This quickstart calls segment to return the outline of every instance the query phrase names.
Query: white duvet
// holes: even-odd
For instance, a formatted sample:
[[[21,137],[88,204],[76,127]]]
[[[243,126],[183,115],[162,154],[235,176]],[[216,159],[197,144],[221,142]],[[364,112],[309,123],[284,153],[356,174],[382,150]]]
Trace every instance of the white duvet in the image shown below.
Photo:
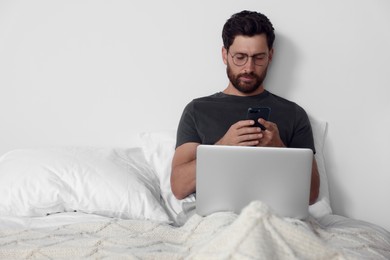
[[[390,234],[376,226],[342,218],[337,220],[333,218],[325,219],[319,222],[313,219],[304,222],[300,220],[280,218],[273,214],[268,207],[260,202],[253,202],[244,209],[239,216],[232,213],[216,213],[204,218],[194,214],[183,227],[177,227],[161,222],[141,220],[121,220],[113,218],[93,217],[91,221],[85,222],[86,218],[81,217],[74,219],[73,224],[57,225],[49,221],[44,225],[44,218],[40,218],[41,222],[30,222],[22,221],[18,223],[10,219],[6,229],[7,220],[3,220],[0,235],[0,259],[76,259],[89,258],[98,259],[102,258],[117,259],[279,259],[390,259]],[[33,228],[34,224],[40,228]]]

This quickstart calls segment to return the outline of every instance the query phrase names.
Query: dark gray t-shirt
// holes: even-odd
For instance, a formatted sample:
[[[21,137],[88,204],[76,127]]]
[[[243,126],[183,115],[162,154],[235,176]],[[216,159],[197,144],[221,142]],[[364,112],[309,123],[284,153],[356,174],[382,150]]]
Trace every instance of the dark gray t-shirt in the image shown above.
[[[219,92],[210,96],[195,99],[188,104],[184,110],[178,126],[176,147],[188,142],[193,142],[203,144],[214,144],[223,137],[231,125],[241,120],[245,120],[248,108],[265,106],[271,108],[269,121],[274,122],[278,127],[280,136],[283,142],[287,147],[302,148],[310,148],[315,152],[313,137],[311,126],[307,115],[303,108],[292,102],[266,91],[258,95],[245,97],[229,95]]]

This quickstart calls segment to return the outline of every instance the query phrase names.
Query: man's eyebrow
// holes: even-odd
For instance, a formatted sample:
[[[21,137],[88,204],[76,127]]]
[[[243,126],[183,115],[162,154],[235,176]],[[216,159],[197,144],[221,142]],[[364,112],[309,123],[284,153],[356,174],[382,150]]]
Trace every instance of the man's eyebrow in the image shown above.
[[[261,52],[253,54],[253,56],[263,55],[267,55],[267,52],[265,51],[263,52]]]
[[[262,52],[254,53],[253,55],[249,55],[248,53],[237,51],[239,52],[235,52],[234,55],[238,54],[251,56],[266,55],[267,55],[267,52],[266,51]]]

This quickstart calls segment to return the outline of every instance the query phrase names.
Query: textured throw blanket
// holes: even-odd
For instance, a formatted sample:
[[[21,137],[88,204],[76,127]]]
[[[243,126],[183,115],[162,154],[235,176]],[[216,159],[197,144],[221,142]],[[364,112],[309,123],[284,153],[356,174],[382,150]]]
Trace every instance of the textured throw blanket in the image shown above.
[[[259,202],[253,202],[245,208],[239,216],[229,213],[216,213],[206,217],[192,216],[183,227],[174,227],[170,225],[147,221],[113,219],[109,221],[66,225],[60,227],[18,231],[0,230],[0,259],[100,259],[104,258],[111,259],[390,259],[390,239],[380,233],[368,230],[352,228],[338,228],[326,229],[320,226],[313,220],[304,221],[280,218],[272,214],[266,205]]]

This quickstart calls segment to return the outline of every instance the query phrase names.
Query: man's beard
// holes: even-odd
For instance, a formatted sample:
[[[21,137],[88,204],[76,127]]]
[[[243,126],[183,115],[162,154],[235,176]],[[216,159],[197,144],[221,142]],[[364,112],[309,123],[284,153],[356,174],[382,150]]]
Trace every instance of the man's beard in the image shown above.
[[[235,88],[239,91],[246,94],[249,94],[254,92],[262,85],[265,78],[267,74],[267,67],[266,67],[261,75],[257,75],[253,72],[249,73],[243,73],[235,75],[231,70],[231,69],[228,63],[227,66],[227,74],[230,81]],[[243,81],[239,78],[243,77],[241,76],[250,77],[255,80],[254,81],[253,83],[247,83]]]

